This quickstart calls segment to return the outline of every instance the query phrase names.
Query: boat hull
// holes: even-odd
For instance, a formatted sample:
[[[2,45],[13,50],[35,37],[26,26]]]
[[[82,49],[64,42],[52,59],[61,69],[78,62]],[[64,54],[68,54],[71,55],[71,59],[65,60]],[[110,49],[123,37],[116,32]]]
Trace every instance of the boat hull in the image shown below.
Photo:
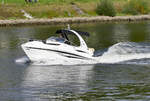
[[[85,52],[80,52],[75,50],[79,50],[80,49],[75,49],[75,47],[64,45],[63,44],[58,46],[48,45],[47,45],[42,42],[38,42],[34,41],[36,42],[29,42],[22,45],[22,48],[31,61],[35,64],[40,64],[44,65],[42,64],[49,65],[69,65],[86,64],[93,64],[94,60],[92,56],[90,56],[92,55]]]

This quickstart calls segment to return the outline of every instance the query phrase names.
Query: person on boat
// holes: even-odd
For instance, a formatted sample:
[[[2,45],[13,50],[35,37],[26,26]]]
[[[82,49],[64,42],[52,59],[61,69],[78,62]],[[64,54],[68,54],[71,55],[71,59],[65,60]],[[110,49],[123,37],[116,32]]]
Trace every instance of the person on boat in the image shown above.
[[[70,43],[66,38],[64,38],[63,34],[59,34],[59,40],[57,41],[62,42],[67,44],[71,44]]]

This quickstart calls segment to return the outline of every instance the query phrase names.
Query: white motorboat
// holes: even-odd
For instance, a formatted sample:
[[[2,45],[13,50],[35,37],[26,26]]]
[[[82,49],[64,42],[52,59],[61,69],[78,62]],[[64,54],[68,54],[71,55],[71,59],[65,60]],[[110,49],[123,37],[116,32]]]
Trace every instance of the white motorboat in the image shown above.
[[[65,30],[57,30],[56,33],[57,35],[58,33],[59,37],[53,37],[53,36],[45,40],[29,40],[29,42],[22,44],[22,48],[26,54],[33,64],[38,65],[72,65],[89,64],[108,63],[118,63],[131,60],[138,59],[149,58],[150,56],[149,50],[149,46],[145,46],[137,44],[138,43],[128,42],[121,42],[114,45],[108,48],[104,51],[98,52],[98,55],[96,51],[95,53],[93,48],[88,48],[87,45],[81,36],[81,35],[88,36],[89,36],[89,33],[85,32],[67,29]],[[73,42],[74,38],[71,42],[69,35],[74,35],[78,38],[79,42],[79,45],[74,45]],[[19,62],[22,62],[24,60],[19,60]]]
[[[56,34],[59,34],[60,37],[51,37],[45,40],[31,40],[28,42],[21,45],[22,47],[22,48],[28,57],[32,62],[37,62],[41,64],[42,63],[48,63],[48,65],[66,65],[83,64],[89,64],[92,62],[94,62],[94,56],[93,58],[94,50],[93,48],[88,48],[87,45],[81,36],[81,35],[88,36],[89,36],[89,33],[87,32],[78,31],[67,29],[68,30],[64,29],[66,30],[58,30],[57,29]],[[73,45],[69,38],[68,39],[68,35],[76,35],[80,42],[80,44],[79,46]]]

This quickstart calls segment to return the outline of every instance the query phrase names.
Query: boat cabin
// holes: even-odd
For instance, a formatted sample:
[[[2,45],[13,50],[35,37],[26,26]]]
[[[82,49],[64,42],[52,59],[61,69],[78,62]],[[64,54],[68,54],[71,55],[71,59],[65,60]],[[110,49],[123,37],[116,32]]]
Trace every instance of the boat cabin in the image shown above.
[[[83,44],[83,40],[84,41],[80,35],[89,36],[89,33],[87,32],[78,31],[70,30],[58,30],[57,29],[56,34],[59,34],[59,37],[51,37],[46,40],[46,43],[52,42],[56,42],[65,43],[71,45],[75,44],[69,40],[71,39],[67,36],[70,35],[76,35],[80,41],[80,46],[82,42]]]

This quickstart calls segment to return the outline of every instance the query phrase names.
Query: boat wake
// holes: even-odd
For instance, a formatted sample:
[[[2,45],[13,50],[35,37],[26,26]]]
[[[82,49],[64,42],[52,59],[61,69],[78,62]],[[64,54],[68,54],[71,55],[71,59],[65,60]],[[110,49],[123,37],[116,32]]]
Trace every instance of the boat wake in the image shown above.
[[[79,61],[70,61],[70,64],[69,61],[61,61],[60,65],[64,65],[63,62],[66,62],[65,65],[69,65],[84,64],[150,64],[150,43],[143,43],[127,42],[120,42],[108,48],[103,50],[99,50],[94,53],[94,55],[93,60]],[[29,58],[25,57],[21,57],[23,58],[16,59],[16,63],[23,64],[29,63],[30,62]],[[44,61],[33,62],[32,64],[35,65],[51,65],[51,64],[48,60],[44,60]],[[59,63],[59,60],[58,61]]]
[[[102,63],[131,63],[135,62],[133,63],[138,63],[139,60],[144,62],[146,62],[142,60],[146,60],[144,59],[149,60],[150,58],[150,43],[143,43],[127,42],[121,42],[119,43],[118,43],[110,47],[104,52],[103,53],[99,58],[99,62]],[[150,62],[148,63],[149,65],[150,63]]]

